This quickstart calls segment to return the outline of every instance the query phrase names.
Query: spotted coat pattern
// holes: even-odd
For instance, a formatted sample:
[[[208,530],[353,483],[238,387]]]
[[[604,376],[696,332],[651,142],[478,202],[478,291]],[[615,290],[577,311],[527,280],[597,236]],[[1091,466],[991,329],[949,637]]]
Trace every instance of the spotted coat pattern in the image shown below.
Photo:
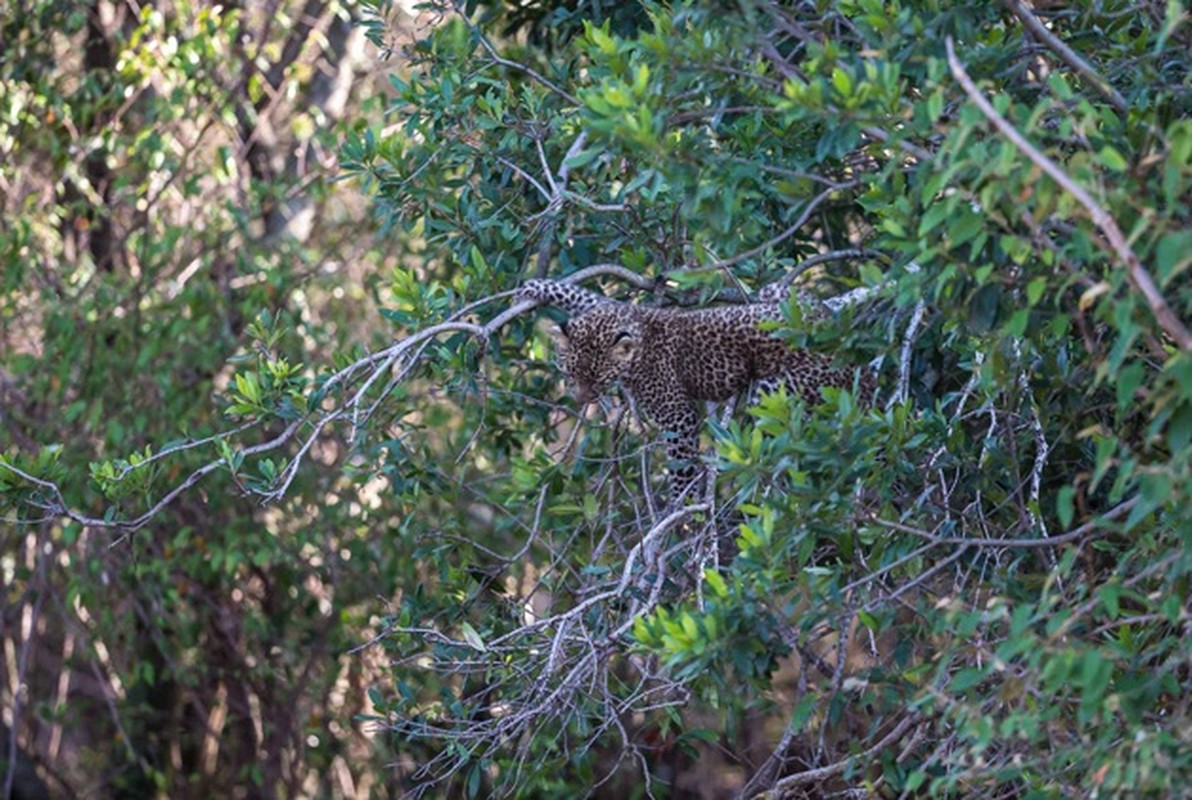
[[[524,283],[517,292],[518,299],[533,300],[557,307],[574,317],[584,313],[600,305],[616,303],[600,294],[569,283],[543,279],[532,279]]]
[[[618,381],[649,420],[666,434],[669,460],[684,464],[676,475],[675,491],[685,489],[698,473],[692,463],[698,455],[698,435],[706,401],[724,401],[742,393],[758,382],[775,389],[780,381],[810,404],[821,401],[820,387],[853,387],[853,371],[833,366],[830,356],[792,348],[757,324],[782,318],[781,306],[775,302],[692,310],[659,309],[626,305],[572,285],[543,280],[527,281],[518,296],[561,307],[572,317],[557,333],[561,366],[579,403],[592,402]],[[860,387],[863,402],[871,399],[872,379],[866,376]]]

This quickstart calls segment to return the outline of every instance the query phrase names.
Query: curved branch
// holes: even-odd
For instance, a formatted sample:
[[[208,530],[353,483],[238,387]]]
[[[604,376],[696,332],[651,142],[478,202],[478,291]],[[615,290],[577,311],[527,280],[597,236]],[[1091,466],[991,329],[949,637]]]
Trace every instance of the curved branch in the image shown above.
[[[472,22],[458,0],[453,0],[453,4],[460,17],[473,33],[492,61],[498,65],[519,71],[526,75],[536,82],[558,95],[574,106],[583,105],[578,99],[533,69],[521,63],[501,57],[487,38]]]
[[[427,341],[445,333],[467,333],[485,342],[508,321],[534,307],[535,303],[520,301],[484,325],[460,321],[460,317],[481,305],[514,294],[505,292],[489,296],[466,306],[442,323],[426,328],[379,351],[365,356],[329,376],[320,386],[323,391],[347,382],[361,369],[369,370],[368,376],[347,402],[321,415],[311,413],[290,422],[277,436],[237,451],[245,456],[252,456],[275,450],[290,442],[305,424],[312,423],[314,428],[301,442],[298,452],[279,477],[277,488],[267,492],[258,492],[266,501],[280,499],[286,492],[314,441],[327,426],[357,410],[377,378],[405,354]],[[86,527],[111,529],[130,534],[142,528],[169,504],[209,475],[227,466],[226,460],[221,457],[208,462],[194,470],[140,515],[128,520],[109,519],[90,516],[70,507],[57,483],[37,477],[0,459],[0,470],[7,470],[22,480],[49,493],[51,500],[33,504],[55,516],[64,516]],[[121,470],[120,479],[136,469],[168,455],[209,443],[245,431],[257,423],[238,426],[229,432],[165,449],[139,465]]]
[[[655,281],[631,270],[619,264],[609,263],[603,263],[584,268],[561,279],[563,282],[574,283],[585,281],[598,276],[611,275],[616,277],[636,288],[646,291],[654,290]]]
[[[816,254],[800,262],[786,275],[779,281],[783,285],[789,286],[797,276],[814,266],[824,263],[835,261],[870,258],[877,258],[889,261],[888,257],[878,251],[856,248],[850,248]]]
[[[27,482],[47,490],[53,494],[54,502],[47,510],[89,527],[112,528],[131,533],[143,527],[163,508],[210,473],[224,466],[225,460],[221,458],[210,462],[197,469],[164,496],[148,510],[132,520],[110,520],[90,517],[70,508],[56,483],[37,478],[10,464],[0,461],[0,468],[6,469]],[[281,434],[268,441],[246,448],[242,452],[246,455],[255,455],[275,449],[285,443],[298,428],[300,421],[294,421]]]

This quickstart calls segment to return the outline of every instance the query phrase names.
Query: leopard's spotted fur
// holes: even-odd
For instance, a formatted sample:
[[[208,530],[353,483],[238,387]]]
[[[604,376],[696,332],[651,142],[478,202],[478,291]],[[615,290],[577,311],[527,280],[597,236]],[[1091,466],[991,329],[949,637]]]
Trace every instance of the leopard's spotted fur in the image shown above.
[[[645,415],[668,436],[667,452],[670,460],[685,463],[674,489],[685,488],[697,472],[690,464],[698,454],[698,433],[706,401],[725,401],[750,388],[756,381],[775,389],[779,380],[810,404],[821,401],[821,387],[853,387],[853,371],[834,367],[829,356],[792,348],[757,325],[782,318],[781,305],[773,302],[685,311],[639,307],[613,301],[573,285],[534,279],[523,286],[518,296],[561,307],[572,319],[558,331],[561,365],[581,405],[593,401],[619,381]],[[872,396],[872,379],[866,375],[860,385],[863,402]]]
[[[611,304],[615,302],[600,294],[569,283],[544,279],[532,279],[525,282],[520,288],[517,293],[519,299],[535,301],[555,306],[575,317],[603,304]]]

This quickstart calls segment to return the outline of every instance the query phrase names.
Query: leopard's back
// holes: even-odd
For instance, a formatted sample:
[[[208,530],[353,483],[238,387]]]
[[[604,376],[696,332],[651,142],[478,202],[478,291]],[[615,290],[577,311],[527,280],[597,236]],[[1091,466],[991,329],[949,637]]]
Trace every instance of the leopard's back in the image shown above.
[[[654,312],[661,316],[658,348],[646,347],[644,351],[673,362],[673,374],[691,401],[723,401],[746,391],[757,381],[784,381],[790,391],[799,393],[807,402],[818,402],[822,386],[849,387],[852,382],[852,372],[833,367],[831,356],[794,348],[761,324],[782,320],[782,311],[779,305],[761,303],[690,311]]]

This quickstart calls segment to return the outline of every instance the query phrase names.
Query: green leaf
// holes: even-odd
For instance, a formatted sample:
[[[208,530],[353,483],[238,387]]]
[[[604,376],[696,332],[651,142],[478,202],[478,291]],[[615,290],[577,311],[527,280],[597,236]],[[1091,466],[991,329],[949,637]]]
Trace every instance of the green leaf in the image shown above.
[[[483,276],[487,274],[489,270],[488,264],[480,250],[475,244],[470,249],[470,257],[472,266],[479,276]]]
[[[1155,252],[1156,271],[1162,283],[1167,283],[1185,270],[1192,262],[1192,231],[1182,231],[1175,233],[1169,234],[1160,239]]]
[[[1135,403],[1135,394],[1142,382],[1144,375],[1144,365],[1140,362],[1136,361],[1129,364],[1118,372],[1116,391],[1118,408],[1122,410],[1130,408]]]
[[[1172,451],[1176,453],[1184,452],[1192,441],[1192,402],[1185,401],[1173,415],[1168,425],[1168,435]]]
[[[1037,305],[1048,285],[1047,279],[1043,277],[1039,277],[1032,280],[1027,287],[1027,294],[1028,304],[1033,307]]]
[[[704,571],[704,580],[715,594],[719,597],[723,598],[728,596],[728,592],[727,585],[723,577],[716,571],[709,568]]]
[[[564,160],[564,164],[571,169],[577,169],[587,165],[601,155],[602,151],[597,149],[585,149],[568,157]]]
[[[992,329],[997,319],[1001,295],[1001,287],[995,284],[988,284],[983,286],[974,294],[969,306],[970,310],[969,319],[972,326],[977,332],[986,332]]]
[[[792,714],[789,726],[789,730],[800,731],[804,730],[808,721],[815,710],[818,703],[818,697],[813,693],[809,693],[802,698],[796,706]]]
[[[1127,163],[1124,157],[1115,149],[1108,145],[1104,145],[1100,150],[1097,157],[1098,162],[1107,168],[1113,171],[1118,172],[1124,171],[1127,167]]]
[[[837,67],[833,70],[832,77],[832,82],[833,86],[841,97],[846,98],[851,96],[853,92],[853,84],[851,75],[842,67]]]
[[[879,286],[884,284],[885,280],[885,276],[877,266],[869,261],[861,265],[859,269],[861,278],[864,284],[868,286]]]
[[[1057,494],[1057,515],[1063,528],[1070,528],[1074,513],[1074,499],[1076,492],[1073,486],[1068,485],[1060,488]]]
[[[1119,602],[1120,592],[1120,586],[1116,584],[1111,583],[1103,586],[1098,592],[1098,596],[1101,602],[1111,619],[1115,619],[1119,616],[1120,610]]]
[[[921,219],[918,231],[918,235],[921,237],[932,230],[951,215],[954,207],[952,201],[940,201],[931,205]]]
[[[929,96],[927,102],[927,109],[930,121],[936,121],[942,116],[945,102],[944,95],[942,91],[936,91]]]
[[[913,793],[925,783],[927,778],[927,774],[924,770],[916,769],[910,773],[905,782],[902,790],[907,793]]]
[[[1010,337],[1016,339],[1022,337],[1026,331],[1030,318],[1030,310],[1026,308],[1016,310],[1011,316],[1005,327],[1005,333]]]
[[[460,623],[461,632],[468,645],[479,652],[487,652],[487,648],[483,639],[471,624],[465,620]]]
[[[977,214],[968,211],[961,214],[959,219],[950,224],[946,232],[950,246],[956,248],[975,237],[983,229],[985,222],[983,218]]]
[[[986,673],[984,669],[968,668],[960,671],[952,678],[948,685],[949,690],[954,693],[959,694],[976,685],[985,679]]]

